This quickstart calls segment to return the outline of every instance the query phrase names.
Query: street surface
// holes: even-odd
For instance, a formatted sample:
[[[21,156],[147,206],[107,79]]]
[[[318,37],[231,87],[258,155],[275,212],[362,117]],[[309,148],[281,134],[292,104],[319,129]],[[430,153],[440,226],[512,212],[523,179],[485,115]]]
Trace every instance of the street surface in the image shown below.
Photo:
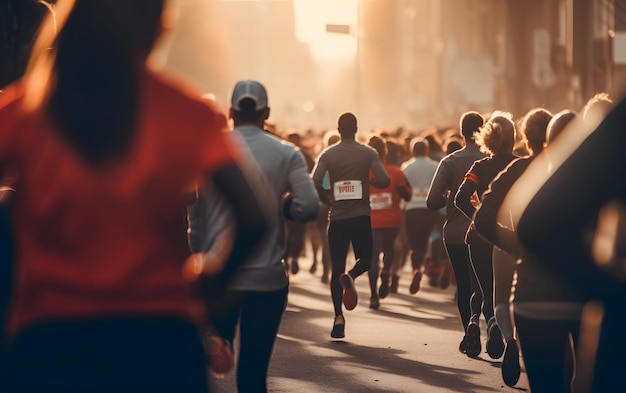
[[[475,360],[457,351],[463,333],[454,298],[456,288],[452,286],[445,290],[430,287],[425,276],[422,282],[422,289],[415,295],[409,295],[410,271],[408,265],[403,272],[398,293],[381,300],[381,307],[377,310],[369,309],[369,286],[366,274],[355,280],[360,302],[354,311],[343,311],[346,318],[346,338],[339,340],[332,339],[330,335],[333,319],[329,285],[321,283],[320,267],[315,275],[309,274],[310,258],[300,258],[300,273],[290,276],[289,301],[275,346],[268,378],[268,392],[334,393],[345,392],[412,392],[442,393],[447,392],[529,392],[528,381],[522,364],[522,374],[516,387],[510,388],[503,383],[500,368],[501,360],[492,360],[485,351],[485,321],[481,319],[481,334],[483,353]],[[232,373],[225,378],[214,382],[215,392],[236,392]]]

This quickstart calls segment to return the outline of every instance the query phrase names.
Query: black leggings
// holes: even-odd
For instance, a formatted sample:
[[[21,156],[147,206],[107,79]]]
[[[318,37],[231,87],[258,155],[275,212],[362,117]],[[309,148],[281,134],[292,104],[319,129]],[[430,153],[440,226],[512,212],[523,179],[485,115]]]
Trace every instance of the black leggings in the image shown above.
[[[345,271],[346,267],[346,260],[349,247],[352,244],[356,261],[355,266],[347,272],[352,278],[356,278],[369,270],[371,265],[372,253],[372,233],[370,216],[359,216],[354,218],[339,220],[331,220],[328,229],[328,237],[332,268],[332,272],[330,286],[335,315],[342,315],[342,299],[343,293],[339,278]]]
[[[412,251],[411,256],[411,261],[413,270],[420,270],[423,264],[424,258],[426,254],[431,235],[436,225],[439,221],[441,215],[438,210],[422,209],[412,209],[405,212],[405,220],[407,239],[409,247]]]
[[[376,288],[380,271],[379,256],[382,251],[383,255],[383,271],[390,275],[393,262],[394,263],[395,241],[399,232],[399,228],[377,228],[372,230],[373,245],[372,260],[370,268],[368,272],[371,295],[374,296],[378,294]]]
[[[487,323],[494,315],[494,306],[493,293],[494,289],[493,280],[493,266],[492,262],[493,252],[493,246],[485,241],[480,240],[472,242],[469,246],[470,254],[470,258],[477,281],[479,285],[478,289],[475,293],[474,298],[471,304],[473,316],[478,316],[482,313]]]
[[[239,322],[240,341],[236,376],[238,392],[267,392],[266,382],[269,365],[276,337],[287,302],[288,292],[288,286],[279,290],[270,292],[250,291],[236,291],[228,292],[225,296],[225,301],[236,305],[225,312],[214,317],[213,324],[220,336],[233,343],[237,325]]]
[[[522,354],[531,390],[534,393],[548,393],[571,392],[575,368],[574,363],[574,352],[578,342],[580,320],[550,320],[530,318],[515,313],[514,318]]]
[[[110,319],[58,322],[36,325],[21,331],[11,344],[9,363],[10,367],[9,374],[13,392],[151,392],[164,391],[194,393],[204,393],[208,392],[207,379],[207,363],[204,349],[196,326],[189,321],[172,318],[121,318]]]
[[[446,244],[446,250],[453,269],[457,286],[457,305],[464,330],[466,330],[472,315],[472,311],[470,305],[470,298],[474,292],[480,293],[478,282],[472,268],[469,252],[469,247],[464,244]]]

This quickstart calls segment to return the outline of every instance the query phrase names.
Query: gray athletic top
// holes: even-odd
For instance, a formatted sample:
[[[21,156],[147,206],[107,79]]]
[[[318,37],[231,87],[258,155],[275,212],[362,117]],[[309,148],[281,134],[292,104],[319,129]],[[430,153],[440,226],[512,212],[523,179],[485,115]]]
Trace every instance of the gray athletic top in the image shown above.
[[[308,222],[316,219],[320,204],[316,190],[308,174],[303,156],[293,144],[281,140],[254,126],[247,125],[238,127],[229,135],[246,155],[248,160],[253,159],[255,167],[249,169],[261,174],[263,182],[254,183],[255,188],[263,188],[265,196],[272,200],[266,200],[265,207],[273,207],[275,211],[266,213],[276,213],[276,217],[263,240],[250,257],[245,260],[237,270],[227,290],[250,291],[276,291],[288,285],[288,280],[282,261],[282,256],[284,249],[284,229],[283,218],[280,207],[283,197],[287,192],[291,192],[292,202],[289,208],[291,217],[297,222]],[[221,233],[227,232],[232,224],[232,212],[227,200],[213,188],[209,187],[201,193],[198,201],[189,211],[189,240],[192,251],[208,252],[213,246]]]
[[[328,173],[330,184],[330,220],[346,219],[361,216],[369,216],[371,212],[369,199],[370,177],[370,169],[374,175],[371,184],[375,187],[383,188],[389,185],[390,179],[377,153],[373,148],[359,143],[354,140],[342,140],[341,142],[325,149],[320,155],[314,168],[312,177],[315,182],[322,183],[325,174]]]
[[[467,172],[474,162],[485,157],[477,144],[470,144],[443,158],[440,162],[431,184],[426,203],[429,209],[440,209],[447,206],[447,218],[444,229],[444,239],[447,244],[455,244],[460,245],[465,244],[465,237],[468,228],[471,222],[465,215],[465,214],[454,205],[454,199],[459,187],[463,181]]]

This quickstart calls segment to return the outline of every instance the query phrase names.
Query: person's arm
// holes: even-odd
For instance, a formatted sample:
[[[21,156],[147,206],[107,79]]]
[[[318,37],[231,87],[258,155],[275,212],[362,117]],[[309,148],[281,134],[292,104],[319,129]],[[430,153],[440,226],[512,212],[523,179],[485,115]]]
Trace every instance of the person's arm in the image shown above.
[[[488,188],[483,195],[480,205],[474,214],[473,219],[476,231],[489,242],[512,255],[519,256],[521,251],[518,239],[512,222],[500,223],[497,219],[499,210],[506,195],[510,188],[523,172],[531,160],[525,159],[514,161],[506,168],[496,176]]]
[[[385,169],[378,155],[375,151],[372,151],[373,159],[371,165],[371,171],[373,175],[373,178],[370,178],[370,185],[376,188],[384,188],[388,187],[390,183],[390,179],[389,175]]]
[[[474,166],[467,173],[456,194],[454,197],[454,205],[460,210],[471,220],[476,209],[472,203],[472,199],[477,189],[479,180],[477,176],[473,170]]]
[[[308,174],[306,164],[301,154],[293,153],[289,164],[290,168],[288,176],[289,194],[283,204],[283,213],[287,219],[299,222],[306,222],[315,220],[319,211],[319,198],[313,182]]]
[[[330,203],[330,191],[324,187],[324,180],[325,176],[329,176],[328,173],[328,168],[325,155],[322,153],[318,158],[312,171],[311,177],[313,181],[320,200],[327,205],[331,204]]]
[[[205,203],[204,198],[199,197],[199,190],[195,189],[195,200],[187,209],[188,228],[187,232],[188,236],[188,245],[191,253],[197,253],[202,252],[202,240],[205,235],[203,222]]]
[[[396,187],[396,191],[401,198],[405,201],[407,201],[411,200],[412,194],[412,189],[407,178],[406,177],[404,173],[403,172],[400,178],[401,179],[400,183]]]
[[[431,182],[426,201],[427,207],[428,209],[437,210],[446,207],[448,196],[450,179],[452,175],[447,161],[445,158],[440,161],[434,176]]]
[[[224,261],[215,261],[209,260],[213,255],[199,253],[191,256],[187,266],[187,274],[198,280],[207,296],[217,296],[223,293],[240,264],[251,254],[271,224],[271,217],[275,216],[273,208],[266,211],[270,205],[264,202],[259,198],[268,198],[267,194],[260,196],[251,184],[250,179],[239,165],[232,163],[224,166],[214,172],[211,176],[212,183],[231,205],[234,224],[232,237],[230,241],[229,252]],[[199,257],[203,259],[197,262],[197,268],[194,268],[194,257]],[[214,271],[213,266],[219,266],[218,272]]]

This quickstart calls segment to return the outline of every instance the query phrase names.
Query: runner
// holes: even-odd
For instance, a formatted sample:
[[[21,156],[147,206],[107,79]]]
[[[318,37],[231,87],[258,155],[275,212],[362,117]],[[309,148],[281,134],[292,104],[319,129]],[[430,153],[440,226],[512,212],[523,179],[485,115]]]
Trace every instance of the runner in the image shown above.
[[[357,129],[357,119],[353,113],[344,113],[339,117],[338,128],[341,138],[340,142],[324,150],[317,161],[312,177],[319,190],[323,189],[324,175],[328,173],[330,185],[330,212],[328,234],[332,271],[330,287],[335,316],[331,333],[331,338],[345,338],[345,319],[342,309],[342,301],[347,310],[352,310],[356,307],[358,300],[354,279],[368,271],[371,265],[372,251],[372,233],[370,216],[369,185],[381,188],[389,186],[390,179],[376,151],[370,147],[362,145],[355,140]],[[355,266],[346,273],[346,257],[351,243],[356,260]],[[370,169],[374,177],[370,179]]]
[[[454,197],[467,172],[475,161],[485,157],[474,140],[474,136],[480,129],[484,122],[483,116],[476,112],[465,112],[460,119],[460,127],[466,146],[443,158],[439,164],[431,185],[426,202],[429,209],[440,209],[446,207],[446,222],[444,228],[444,241],[449,258],[452,265],[457,286],[457,305],[464,331],[466,333],[472,313],[470,306],[470,298],[473,292],[479,290],[479,286],[472,269],[469,253],[469,249],[465,241],[465,236],[471,222],[454,204]],[[478,356],[481,350],[480,341],[468,343],[466,334],[459,345],[459,351],[473,357]]]
[[[384,163],[384,167],[391,179],[389,186],[383,189],[378,189],[370,185],[370,197],[373,249],[372,264],[368,272],[371,296],[370,301],[370,308],[378,309],[380,305],[380,299],[384,299],[389,293],[391,270],[394,259],[394,244],[402,222],[402,211],[400,207],[400,200],[408,200],[411,196],[411,188],[401,169],[395,166]],[[370,139],[368,144],[376,150],[382,162],[385,162],[387,151],[387,144],[379,137],[375,136]],[[383,268],[380,272],[379,255],[383,252]],[[378,290],[376,288],[379,276],[379,271],[381,284]]]

